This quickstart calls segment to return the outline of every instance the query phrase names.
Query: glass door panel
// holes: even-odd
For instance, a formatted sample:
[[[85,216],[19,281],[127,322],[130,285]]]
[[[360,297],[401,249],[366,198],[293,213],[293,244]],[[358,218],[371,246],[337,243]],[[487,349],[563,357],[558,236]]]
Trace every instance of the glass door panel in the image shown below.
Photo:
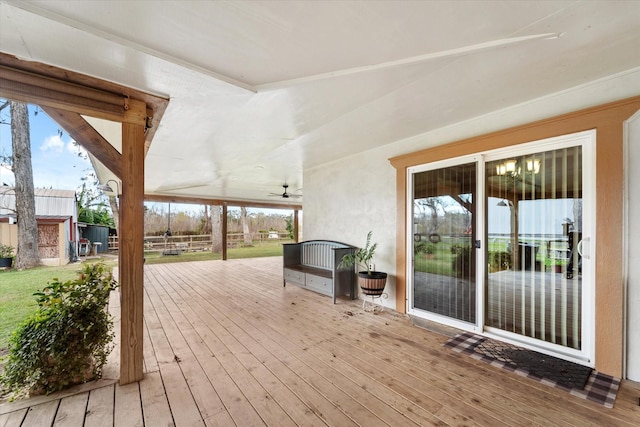
[[[474,223],[475,219],[476,180],[476,162],[414,173],[413,178],[413,276],[411,298],[411,308],[465,322],[476,323],[476,262],[474,244],[476,239]]]
[[[582,166],[582,146],[577,146],[485,162],[486,217],[487,243],[485,253],[487,264],[485,275],[485,325],[513,333],[579,350],[581,349],[582,264],[579,243],[582,239],[582,204],[583,199]]]

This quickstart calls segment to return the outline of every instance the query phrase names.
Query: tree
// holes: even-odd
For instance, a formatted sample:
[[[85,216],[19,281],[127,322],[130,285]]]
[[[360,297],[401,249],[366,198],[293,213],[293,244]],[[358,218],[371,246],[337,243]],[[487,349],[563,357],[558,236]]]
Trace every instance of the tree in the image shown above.
[[[212,253],[218,253],[222,252],[222,240],[221,217],[221,206],[211,206],[210,213],[211,211],[211,226],[212,248]]]
[[[95,188],[88,187],[85,180],[77,193],[78,221],[90,224],[105,225],[110,227],[115,225],[115,218],[109,213],[107,209],[101,193],[98,193]]]
[[[245,207],[241,207],[241,219],[243,232],[244,244],[246,246],[251,246],[252,244],[251,234],[250,234],[248,218],[247,212],[247,208]]]
[[[286,230],[288,234],[289,239],[294,240],[294,231],[295,233],[294,226],[294,220],[293,216],[285,219],[286,225]]]
[[[98,179],[95,173],[95,170],[90,169],[82,179],[83,183],[80,189],[82,193],[89,192],[91,197],[91,206],[93,203],[93,199],[97,200],[101,196],[96,191],[98,187],[99,183]],[[97,224],[112,226],[116,229],[116,235],[119,235],[119,203],[117,197],[112,195],[107,195],[109,205],[111,209],[111,214],[109,220],[105,222],[94,222]],[[74,146],[78,147],[78,157],[88,160],[89,156],[81,144],[74,140],[72,142]],[[86,187],[88,182],[92,187]],[[80,211],[80,202],[79,204],[79,213]]]
[[[16,254],[16,268],[20,270],[40,265],[40,259],[38,245],[38,230],[35,211],[35,203],[29,127],[28,107],[25,103],[10,101],[12,144],[12,166],[15,177],[15,184],[16,206],[18,233],[18,246]]]
[[[111,206],[113,224],[116,230],[116,234],[119,235],[119,206],[117,198],[114,196],[108,195],[110,196],[108,196],[110,208]]]

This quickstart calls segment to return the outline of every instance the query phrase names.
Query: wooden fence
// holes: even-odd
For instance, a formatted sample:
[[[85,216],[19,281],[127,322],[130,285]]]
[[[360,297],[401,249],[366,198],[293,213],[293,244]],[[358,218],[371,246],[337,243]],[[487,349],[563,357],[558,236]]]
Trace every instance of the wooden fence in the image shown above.
[[[177,250],[184,252],[209,251],[212,245],[211,235],[190,235],[186,236],[173,236],[167,239],[163,236],[145,236],[144,241],[145,251],[152,252],[157,252],[164,251],[168,249]],[[251,233],[251,238],[253,242],[290,240],[288,232],[270,232],[266,233]],[[229,233],[227,236],[227,248],[234,248],[242,245],[244,241],[244,237],[243,233]],[[118,251],[118,236],[109,236],[109,251]]]

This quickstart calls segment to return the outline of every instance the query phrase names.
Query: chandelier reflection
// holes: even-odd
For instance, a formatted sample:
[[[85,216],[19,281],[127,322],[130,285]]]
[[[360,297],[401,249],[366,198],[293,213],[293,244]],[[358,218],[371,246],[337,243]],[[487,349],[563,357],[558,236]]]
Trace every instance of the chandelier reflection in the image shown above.
[[[527,159],[521,162],[515,159],[506,160],[500,164],[496,165],[496,175],[503,176],[520,176],[523,172],[522,167],[524,163],[524,172],[531,174],[538,174],[540,170],[540,160],[535,158]]]

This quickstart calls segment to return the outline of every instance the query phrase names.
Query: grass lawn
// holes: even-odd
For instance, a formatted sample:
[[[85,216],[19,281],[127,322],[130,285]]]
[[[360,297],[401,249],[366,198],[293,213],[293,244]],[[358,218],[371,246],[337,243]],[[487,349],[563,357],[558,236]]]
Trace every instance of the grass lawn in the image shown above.
[[[81,264],[70,264],[62,267],[39,267],[22,271],[9,270],[0,272],[0,354],[7,349],[10,334],[38,307],[33,293],[43,289],[54,277],[64,281],[75,278]]]
[[[288,242],[278,241],[264,241],[257,242],[252,246],[240,246],[236,248],[228,248],[227,253],[228,259],[252,258],[259,257],[282,256],[283,251],[282,244]],[[174,255],[164,256],[159,252],[145,252],[145,264],[155,264],[179,262],[214,260],[218,260],[222,259],[221,254],[204,251],[202,252],[184,252],[179,255]]]
[[[77,271],[81,268],[80,264],[71,264],[63,267],[40,267],[23,271],[8,270],[6,271],[0,270],[0,356],[4,353],[8,346],[9,339],[13,331],[38,307],[33,294],[46,286],[49,282],[55,278],[65,281],[76,277]],[[249,247],[228,248],[228,258],[233,259],[272,256],[282,256],[282,241],[263,241]],[[145,252],[146,264],[154,264],[176,262],[215,260],[221,259],[221,254],[214,254],[210,252],[191,252],[173,256],[163,256],[157,252]],[[107,265],[116,266],[115,258],[106,259]]]

